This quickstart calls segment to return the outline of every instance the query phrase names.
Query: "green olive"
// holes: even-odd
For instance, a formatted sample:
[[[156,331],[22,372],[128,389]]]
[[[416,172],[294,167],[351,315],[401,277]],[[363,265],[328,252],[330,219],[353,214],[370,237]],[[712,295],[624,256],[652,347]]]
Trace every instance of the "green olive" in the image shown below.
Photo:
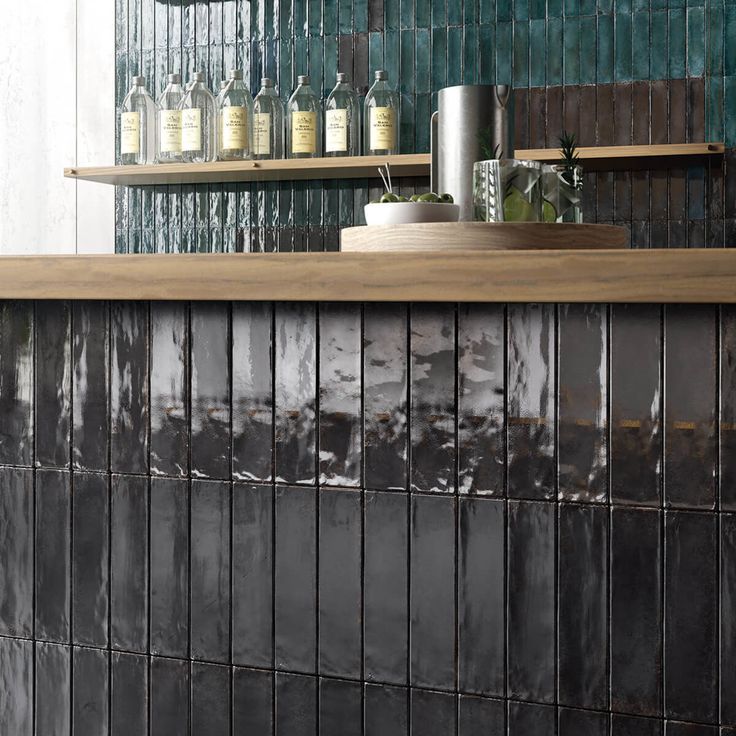
[[[406,196],[402,195],[399,195],[398,198],[398,202],[405,203],[409,202],[409,200]]]
[[[395,203],[399,201],[399,199],[397,195],[391,192],[387,192],[382,195],[380,202],[383,203]]]
[[[452,195],[448,193],[442,193],[439,197],[441,203],[454,203],[454,199]]]
[[[420,201],[420,197],[421,195],[417,193],[415,193],[410,197],[410,201],[412,202],[416,202]]]
[[[436,203],[440,201],[438,195],[432,192],[427,192],[429,193],[422,194],[418,199],[419,202],[430,203]]]

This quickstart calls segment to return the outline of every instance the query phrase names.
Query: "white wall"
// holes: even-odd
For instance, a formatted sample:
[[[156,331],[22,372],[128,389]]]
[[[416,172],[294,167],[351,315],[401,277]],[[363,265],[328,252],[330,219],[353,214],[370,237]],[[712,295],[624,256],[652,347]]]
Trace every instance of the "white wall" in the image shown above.
[[[114,248],[114,192],[112,187],[65,180],[63,174],[64,167],[114,163],[114,0],[24,0],[5,13],[0,29],[0,92],[3,104],[0,108],[0,254],[112,252]]]

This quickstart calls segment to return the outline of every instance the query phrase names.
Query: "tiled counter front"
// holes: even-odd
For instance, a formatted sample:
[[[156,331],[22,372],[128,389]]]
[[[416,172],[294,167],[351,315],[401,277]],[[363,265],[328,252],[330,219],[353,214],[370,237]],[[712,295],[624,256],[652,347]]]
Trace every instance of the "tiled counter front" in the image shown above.
[[[726,307],[263,304],[259,303],[3,302],[0,310],[0,734],[50,734],[326,736],[650,736],[726,736],[736,727],[736,310]]]

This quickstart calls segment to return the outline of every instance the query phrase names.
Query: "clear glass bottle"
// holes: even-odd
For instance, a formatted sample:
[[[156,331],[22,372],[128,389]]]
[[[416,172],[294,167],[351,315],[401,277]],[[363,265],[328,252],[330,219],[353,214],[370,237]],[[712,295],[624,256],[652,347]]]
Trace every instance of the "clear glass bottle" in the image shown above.
[[[184,96],[184,91],[181,85],[181,74],[169,74],[167,78],[167,85],[158,101],[157,116],[158,120],[157,129],[157,148],[156,163],[173,163],[182,161],[181,136],[181,111],[179,107]]]
[[[311,88],[309,76],[302,75],[298,76],[298,86],[289,100],[287,107],[287,146],[289,158],[312,158],[321,156],[321,105],[319,99]]]
[[[134,76],[132,82],[132,86],[122,104],[120,112],[120,138],[118,144],[119,157],[121,164],[136,164],[140,165],[154,163],[157,149],[156,140],[156,104],[147,90],[145,84],[145,76]]]
[[[243,81],[243,72],[239,70],[231,70],[227,84],[218,97],[218,131],[219,135],[218,144],[218,159],[223,160],[240,160],[250,158],[251,152],[253,113],[253,99]]]
[[[181,103],[182,119],[182,159],[188,163],[197,163],[212,162],[216,160],[216,106],[215,99],[205,85],[205,73],[196,71]]]
[[[375,82],[368,92],[364,102],[364,126],[363,130],[365,155],[390,155],[399,153],[398,139],[400,119],[400,103],[398,94],[388,86],[388,73],[379,69],[375,74]]]
[[[284,121],[285,115],[284,106],[276,91],[273,80],[269,78],[261,78],[261,88],[254,101],[253,131],[254,131],[252,151],[254,159],[280,159],[284,157]]]
[[[360,109],[357,95],[350,83],[348,75],[343,73],[338,73],[336,85],[327,98],[325,105],[325,121],[324,125],[325,137],[324,155],[328,157],[359,155],[360,147]]]

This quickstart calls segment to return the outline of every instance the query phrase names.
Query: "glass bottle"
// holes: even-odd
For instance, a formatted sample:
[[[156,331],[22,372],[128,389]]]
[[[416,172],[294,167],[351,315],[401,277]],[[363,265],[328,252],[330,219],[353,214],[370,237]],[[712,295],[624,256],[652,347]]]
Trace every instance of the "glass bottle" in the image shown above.
[[[321,156],[321,107],[319,99],[311,88],[309,76],[302,75],[298,77],[298,86],[289,100],[287,107],[288,120],[287,125],[287,145],[289,158],[312,158]]]
[[[240,160],[250,158],[252,141],[253,101],[249,91],[243,81],[243,72],[239,70],[231,70],[227,84],[218,97],[218,113],[219,125],[218,156],[220,160]]]
[[[182,119],[182,159],[188,163],[199,163],[216,161],[216,114],[215,99],[205,85],[205,73],[196,71],[181,103]]]
[[[336,85],[329,95],[325,104],[325,156],[329,157],[358,155],[360,146],[359,129],[360,108],[357,95],[349,81],[348,74],[338,73]]]
[[[120,112],[120,125],[119,156],[121,164],[150,164],[154,162],[156,153],[156,105],[145,86],[145,76],[134,76],[132,82],[132,86],[122,104]]]
[[[375,82],[368,92],[364,102],[364,155],[390,155],[399,153],[398,141],[400,106],[398,94],[389,87],[387,71],[379,70],[375,72]]]
[[[284,106],[275,89],[274,82],[269,78],[261,78],[261,88],[254,101],[253,131],[254,131],[252,152],[254,159],[280,159],[284,157]]]
[[[167,78],[167,85],[158,100],[157,150],[156,163],[170,163],[182,161],[181,139],[181,111],[179,107],[184,95],[184,91],[181,85],[181,74],[169,74]]]

